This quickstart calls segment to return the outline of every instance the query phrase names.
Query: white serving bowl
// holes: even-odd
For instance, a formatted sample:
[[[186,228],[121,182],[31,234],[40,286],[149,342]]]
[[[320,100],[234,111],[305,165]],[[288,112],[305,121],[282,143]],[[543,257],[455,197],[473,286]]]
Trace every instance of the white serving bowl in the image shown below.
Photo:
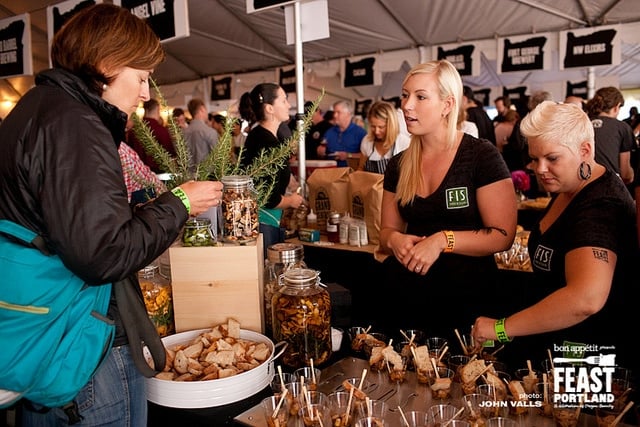
[[[246,330],[240,330],[240,338],[257,342],[263,342],[267,344],[271,352],[270,357],[258,366],[248,371],[226,378],[204,381],[187,382],[163,380],[155,378],[146,378],[146,392],[147,400],[159,405],[177,408],[197,408],[214,407],[232,403],[247,398],[260,391],[272,381],[274,374],[274,366],[273,361],[280,356],[286,347],[285,343],[274,344],[269,338],[257,332]],[[204,332],[210,331],[209,328],[180,333],[162,338],[164,345],[168,348],[181,344],[188,343]],[[280,348],[280,352],[276,354],[276,348]]]

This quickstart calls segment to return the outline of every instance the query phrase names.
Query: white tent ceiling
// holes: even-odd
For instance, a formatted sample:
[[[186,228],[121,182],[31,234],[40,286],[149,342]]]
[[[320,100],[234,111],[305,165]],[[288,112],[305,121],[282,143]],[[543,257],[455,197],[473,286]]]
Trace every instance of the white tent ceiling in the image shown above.
[[[497,37],[559,31],[600,25],[640,23],[640,0],[328,0],[330,38],[304,43],[303,55],[306,66],[305,96],[310,100],[322,87],[331,95],[350,99],[388,97],[397,95],[403,73],[420,59],[420,49],[443,44],[493,39]],[[277,8],[251,14],[246,14],[246,0],[188,0],[190,37],[165,43],[167,59],[155,72],[155,79],[163,86],[189,81],[203,81],[209,77],[231,75],[283,68],[290,69],[295,63],[295,46],[286,44],[284,10]],[[560,71],[556,60],[551,71],[520,72],[497,74],[496,58],[483,54],[481,76],[464,79],[474,87],[505,87],[526,85],[534,89],[544,86],[548,82],[582,81],[587,79],[587,69]],[[0,0],[0,19],[28,12],[31,17],[35,72],[48,67],[46,6],[56,4],[57,0]],[[389,58],[381,86],[340,88],[340,80],[333,62],[339,58],[380,54]],[[596,79],[611,79],[622,88],[640,88],[640,41],[628,36],[622,39],[621,65],[595,67]],[[15,99],[26,92],[33,83],[32,76],[0,80],[0,99]],[[243,91],[251,88],[238,87]]]

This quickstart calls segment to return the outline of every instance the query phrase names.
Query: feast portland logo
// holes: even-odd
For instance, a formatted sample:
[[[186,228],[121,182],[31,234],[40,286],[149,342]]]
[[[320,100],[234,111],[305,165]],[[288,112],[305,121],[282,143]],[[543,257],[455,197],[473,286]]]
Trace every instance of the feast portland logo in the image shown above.
[[[612,408],[615,397],[612,387],[614,373],[616,368],[615,360],[616,354],[610,354],[611,347],[607,347],[595,345],[570,343],[565,342],[562,346],[554,344],[554,352],[561,352],[564,357],[554,357],[553,380],[553,403],[556,408],[575,408],[579,407],[588,408]],[[585,355],[595,353],[594,355]]]

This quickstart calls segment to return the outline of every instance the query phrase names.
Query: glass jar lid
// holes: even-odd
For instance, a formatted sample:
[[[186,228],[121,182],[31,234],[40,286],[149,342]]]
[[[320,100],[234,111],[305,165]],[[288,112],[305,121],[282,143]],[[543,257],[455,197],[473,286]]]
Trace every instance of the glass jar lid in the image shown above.
[[[282,278],[283,284],[287,286],[300,287],[315,285],[319,282],[319,274],[316,270],[304,268],[293,268],[283,273]]]
[[[267,260],[273,263],[288,263],[302,260],[304,250],[302,244],[285,243],[277,243],[272,245],[267,248]]]
[[[205,218],[201,217],[202,218],[189,218],[185,223],[185,227],[190,229],[194,229],[203,228],[211,226],[211,221],[209,218]]]
[[[252,185],[253,182],[251,176],[239,175],[230,175],[224,176],[220,179],[224,186],[232,188],[244,188]]]

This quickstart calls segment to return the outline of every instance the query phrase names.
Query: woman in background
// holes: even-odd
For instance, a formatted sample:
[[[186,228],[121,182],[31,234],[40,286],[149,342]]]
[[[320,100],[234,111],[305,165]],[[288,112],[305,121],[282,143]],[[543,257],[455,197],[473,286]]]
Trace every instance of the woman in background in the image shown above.
[[[263,151],[278,148],[283,142],[278,137],[278,130],[282,124],[288,122],[290,105],[285,92],[281,87],[273,83],[260,83],[249,93],[245,93],[243,97],[249,104],[251,109],[250,113],[255,119],[256,124],[251,129],[245,141],[241,159],[241,164],[245,167],[249,166]],[[265,252],[270,245],[284,241],[284,229],[279,228],[283,209],[290,208],[297,208],[304,202],[304,198],[298,193],[286,194],[291,178],[291,172],[288,162],[279,168],[270,197],[264,206],[259,209],[259,215],[260,231],[263,235]]]
[[[361,154],[358,169],[375,173],[384,174],[388,161],[395,155],[405,150],[409,145],[410,139],[407,135],[400,132],[400,127],[396,110],[392,104],[384,101],[378,101],[371,106],[367,114],[369,133],[361,140],[360,150]]]

